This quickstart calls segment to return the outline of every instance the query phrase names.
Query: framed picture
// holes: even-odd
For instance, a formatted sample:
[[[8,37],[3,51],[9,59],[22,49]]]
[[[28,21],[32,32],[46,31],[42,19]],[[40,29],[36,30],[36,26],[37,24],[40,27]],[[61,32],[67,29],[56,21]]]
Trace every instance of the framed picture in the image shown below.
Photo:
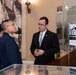
[[[58,6],[57,8],[57,12],[62,12],[62,6]]]

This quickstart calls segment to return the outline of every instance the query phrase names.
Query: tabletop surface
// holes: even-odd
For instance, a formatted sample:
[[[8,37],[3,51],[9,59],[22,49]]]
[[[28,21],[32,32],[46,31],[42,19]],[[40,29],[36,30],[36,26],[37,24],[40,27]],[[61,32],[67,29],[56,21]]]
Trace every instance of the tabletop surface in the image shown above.
[[[4,69],[0,70],[0,75],[76,75],[76,67],[72,67],[62,66],[58,66],[46,65],[48,66],[44,65],[33,65],[25,64],[21,65],[19,64],[15,64],[13,65],[12,65]]]

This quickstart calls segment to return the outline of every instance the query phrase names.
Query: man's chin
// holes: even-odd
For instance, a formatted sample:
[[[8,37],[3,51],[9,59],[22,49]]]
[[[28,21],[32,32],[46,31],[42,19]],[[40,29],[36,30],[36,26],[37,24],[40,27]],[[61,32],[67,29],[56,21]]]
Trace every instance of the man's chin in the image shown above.
[[[41,32],[44,30],[39,30]]]

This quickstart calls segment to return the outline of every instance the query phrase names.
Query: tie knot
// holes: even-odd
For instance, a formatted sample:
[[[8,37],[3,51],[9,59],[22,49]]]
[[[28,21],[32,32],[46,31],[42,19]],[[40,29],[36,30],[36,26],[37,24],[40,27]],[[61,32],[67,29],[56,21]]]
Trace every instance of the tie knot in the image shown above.
[[[40,34],[43,35],[43,33]]]

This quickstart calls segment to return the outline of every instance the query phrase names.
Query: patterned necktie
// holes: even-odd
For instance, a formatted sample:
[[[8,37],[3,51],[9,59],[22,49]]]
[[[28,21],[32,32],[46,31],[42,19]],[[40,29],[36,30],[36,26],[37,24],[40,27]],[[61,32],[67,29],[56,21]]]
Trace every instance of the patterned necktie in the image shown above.
[[[42,41],[42,37],[43,33],[40,34],[39,42],[39,46],[41,46]]]

